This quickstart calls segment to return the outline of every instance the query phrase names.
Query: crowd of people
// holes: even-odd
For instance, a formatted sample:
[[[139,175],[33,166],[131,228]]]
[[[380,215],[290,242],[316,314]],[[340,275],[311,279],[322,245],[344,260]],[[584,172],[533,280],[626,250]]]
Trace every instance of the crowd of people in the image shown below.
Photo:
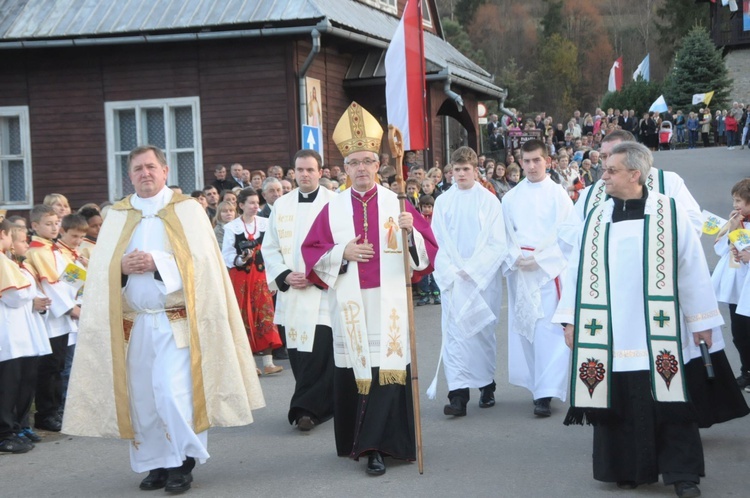
[[[366,459],[368,475],[385,474],[385,456],[412,461],[417,457],[412,400],[406,278],[417,283],[416,305],[441,304],[442,322],[441,358],[448,387],[445,416],[466,417],[471,389],[479,389],[479,408],[495,406],[497,341],[504,278],[508,289],[508,381],[529,390],[535,417],[552,417],[554,399],[571,402],[564,424],[594,424],[594,478],[630,489],[662,479],[682,497],[697,496],[704,471],[699,429],[750,413],[739,388],[750,388],[750,283],[744,284],[750,255],[728,243],[728,234],[750,219],[750,187],[745,179],[733,189],[734,210],[715,247],[722,258],[712,284],[698,238],[704,221],[699,206],[678,174],[654,168],[650,135],[632,132],[630,111],[574,115],[566,130],[542,115],[525,126],[542,126],[543,137],[526,141],[500,161],[496,154],[479,155],[467,146],[453,152],[449,165],[425,168],[418,152],[406,151],[402,166],[381,152],[382,128],[368,112],[353,102],[333,132],[344,166],[324,165],[316,151],[299,150],[291,167],[249,171],[239,164],[215,167],[215,181],[188,196],[167,184],[168,166],[162,151],[152,145],[135,148],[127,160],[135,194],[113,204],[85,204],[74,214],[65,196],[51,193],[25,217],[5,217],[0,224],[0,312],[5,317],[0,334],[0,452],[23,453],[32,449],[43,431],[129,439],[132,470],[148,473],[139,488],[181,492],[191,488],[193,468],[208,459],[206,428],[246,425],[264,401],[257,377],[284,371],[274,360],[288,359],[296,383],[286,418],[304,433],[332,418],[338,455]],[[730,304],[733,339],[743,361],[735,379],[724,352],[717,298]],[[396,167],[405,171],[406,210],[398,208]],[[712,364],[715,380],[707,382],[704,363]],[[490,133],[495,136],[502,125],[493,116]],[[437,394],[437,374],[427,394]],[[738,134],[725,135],[731,148]]]

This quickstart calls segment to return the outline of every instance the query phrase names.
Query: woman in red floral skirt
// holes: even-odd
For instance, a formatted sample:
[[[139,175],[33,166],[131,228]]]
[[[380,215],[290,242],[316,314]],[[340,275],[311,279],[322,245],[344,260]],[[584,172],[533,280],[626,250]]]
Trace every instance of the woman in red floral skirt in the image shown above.
[[[267,219],[256,215],[259,209],[259,197],[256,191],[251,188],[245,188],[238,194],[237,205],[241,216],[224,226],[225,231],[222,247],[222,252],[238,301],[241,313],[248,335],[252,351],[263,356],[263,374],[268,375],[283,371],[283,367],[274,365],[271,352],[282,345],[277,327],[274,323],[274,307],[271,293],[267,285],[265,268],[261,252],[261,246],[267,226]]]

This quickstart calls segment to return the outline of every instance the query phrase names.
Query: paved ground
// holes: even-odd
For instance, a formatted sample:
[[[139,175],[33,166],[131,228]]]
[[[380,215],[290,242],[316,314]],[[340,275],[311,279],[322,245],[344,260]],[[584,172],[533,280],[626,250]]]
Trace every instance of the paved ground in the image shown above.
[[[364,474],[364,463],[336,457],[331,421],[303,436],[286,423],[286,412],[293,385],[291,371],[261,380],[268,406],[257,412],[256,422],[249,427],[211,430],[209,440],[210,461],[194,471],[196,480],[190,496],[230,497],[239,496],[369,496],[386,493],[396,496],[415,496],[588,497],[613,496],[674,497],[672,489],[659,485],[645,486],[629,493],[612,486],[596,482],[591,477],[591,427],[563,427],[561,418],[568,406],[554,401],[552,419],[534,419],[529,393],[507,384],[506,318],[498,328],[498,405],[490,409],[478,409],[475,390],[467,418],[450,419],[441,414],[447,390],[442,374],[436,401],[422,396],[425,473],[420,477],[415,464],[391,463],[384,477],[370,478]],[[136,488],[142,476],[129,471],[127,442],[52,435],[26,455],[0,456],[0,497],[42,497],[145,496]],[[702,207],[724,216],[731,209],[729,191],[734,182],[750,173],[750,151],[719,149],[659,152],[656,156],[657,165],[680,173]],[[741,419],[703,431],[707,477],[701,485],[705,497],[739,497],[748,495],[745,478],[750,460],[750,419]],[[439,306],[416,308],[422,393],[435,372],[440,342]],[[725,330],[730,362],[737,363],[729,332]],[[708,257],[711,268],[717,259],[709,252]],[[705,236],[704,244],[709,250],[711,241]],[[162,490],[150,494],[161,497]]]

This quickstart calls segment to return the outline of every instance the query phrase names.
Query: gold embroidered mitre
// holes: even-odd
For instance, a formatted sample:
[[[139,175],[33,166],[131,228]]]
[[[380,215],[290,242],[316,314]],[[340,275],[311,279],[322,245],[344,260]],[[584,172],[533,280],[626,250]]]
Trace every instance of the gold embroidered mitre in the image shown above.
[[[338,121],[333,134],[333,139],[343,157],[345,158],[353,152],[366,151],[379,154],[383,132],[382,128],[375,117],[357,103],[353,101]]]

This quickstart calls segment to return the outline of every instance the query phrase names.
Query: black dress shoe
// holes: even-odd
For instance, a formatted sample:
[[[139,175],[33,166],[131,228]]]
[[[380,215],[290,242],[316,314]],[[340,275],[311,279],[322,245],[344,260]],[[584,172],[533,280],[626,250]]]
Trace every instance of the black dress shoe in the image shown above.
[[[40,420],[36,420],[35,424],[35,428],[48,431],[55,432],[61,432],[61,422],[56,416],[51,416]]]
[[[272,354],[273,359],[282,360],[288,360],[289,358],[288,351],[286,347],[282,347],[273,351]]]
[[[382,455],[378,451],[374,451],[369,454],[368,459],[367,469],[366,470],[367,474],[377,476],[385,474],[386,469]]]
[[[455,397],[450,400],[450,403],[444,406],[444,414],[452,416],[466,416],[466,404],[463,399],[458,397]]]
[[[312,430],[315,426],[315,421],[309,416],[304,416],[300,417],[297,421],[297,426],[300,431],[304,432],[308,432]]]
[[[167,481],[168,473],[166,469],[162,468],[158,468],[150,471],[147,477],[142,480],[139,487],[142,490],[155,490],[160,489],[165,487]]]
[[[482,408],[492,407],[495,405],[494,386],[493,382],[492,388],[488,387],[482,388],[479,401],[479,407]]]
[[[541,398],[534,401],[534,415],[541,417],[551,417],[551,409],[550,404],[551,400],[550,396],[545,398]]]
[[[169,469],[165,487],[165,492],[180,493],[189,490],[191,487],[191,483],[193,480],[191,472],[183,473],[178,469]]]
[[[674,487],[676,495],[681,498],[696,498],[701,496],[701,492],[697,484],[689,481],[682,481],[674,483]]]

